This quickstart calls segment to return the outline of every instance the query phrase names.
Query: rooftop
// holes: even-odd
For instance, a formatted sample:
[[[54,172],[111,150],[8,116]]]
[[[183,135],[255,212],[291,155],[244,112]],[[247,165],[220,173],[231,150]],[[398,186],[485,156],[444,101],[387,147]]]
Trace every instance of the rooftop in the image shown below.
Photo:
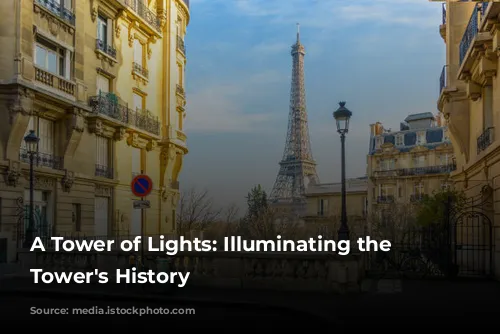
[[[306,195],[327,194],[340,194],[342,185],[340,181],[336,183],[327,183],[313,184],[308,187],[306,191]],[[346,179],[346,193],[362,192],[366,192],[368,188],[368,177],[359,177],[359,178]]]
[[[434,120],[435,118],[435,116],[430,112],[425,112],[423,113],[411,114],[403,121],[408,122],[417,121],[421,120],[430,119]]]

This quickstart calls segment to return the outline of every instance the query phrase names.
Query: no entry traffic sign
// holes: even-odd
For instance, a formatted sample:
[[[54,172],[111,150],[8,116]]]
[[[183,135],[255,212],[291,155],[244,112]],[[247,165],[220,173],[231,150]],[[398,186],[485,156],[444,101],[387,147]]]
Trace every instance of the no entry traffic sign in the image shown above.
[[[132,193],[136,196],[140,197],[144,197],[150,194],[151,191],[153,186],[152,180],[146,175],[138,175],[133,179],[131,183],[131,187]]]

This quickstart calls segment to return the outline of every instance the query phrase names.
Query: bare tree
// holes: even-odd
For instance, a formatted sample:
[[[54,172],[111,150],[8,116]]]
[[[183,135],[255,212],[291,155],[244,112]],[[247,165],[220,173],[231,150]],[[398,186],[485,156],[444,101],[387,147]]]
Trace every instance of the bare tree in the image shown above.
[[[177,218],[177,232],[180,236],[193,230],[204,230],[211,224],[219,220],[221,213],[221,209],[215,209],[214,206],[213,200],[209,195],[208,190],[198,191],[192,187],[189,191],[182,193],[179,203],[179,208]]]
[[[414,232],[417,226],[415,216],[415,206],[410,204],[394,204],[374,212],[369,216],[369,222],[371,230],[370,232],[372,237],[380,239],[385,239],[395,243],[402,243],[407,242],[408,237]]]
[[[255,239],[264,240],[275,239],[277,235],[279,235],[287,239],[293,239],[297,237],[299,229],[298,218],[290,214],[279,212],[272,208],[266,208],[257,216],[250,218],[242,219],[239,224],[237,231],[238,234],[250,239]]]

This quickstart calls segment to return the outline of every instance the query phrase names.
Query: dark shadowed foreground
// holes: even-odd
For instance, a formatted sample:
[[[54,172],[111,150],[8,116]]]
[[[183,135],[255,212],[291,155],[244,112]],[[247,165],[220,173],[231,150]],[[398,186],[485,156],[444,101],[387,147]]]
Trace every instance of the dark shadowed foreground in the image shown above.
[[[396,323],[411,323],[410,327],[429,328],[442,325],[449,329],[459,329],[465,326],[485,326],[493,322],[500,311],[500,286],[499,282],[477,281],[409,281],[387,280],[370,283],[371,288],[364,293],[344,295],[313,293],[266,291],[255,291],[240,289],[202,289],[186,288],[168,292],[144,291],[138,286],[131,288],[113,285],[48,285],[35,287],[22,278],[0,280],[0,310],[5,319],[29,320],[41,326],[56,321],[59,326],[74,325],[77,320],[79,326],[102,324],[108,320],[107,324],[116,330],[160,325],[179,326],[184,329],[240,329],[244,328],[281,329],[327,329],[331,330],[346,329],[388,329]],[[196,314],[172,315],[161,314],[151,315],[41,315],[30,315],[30,307],[49,308],[145,308],[194,309]]]

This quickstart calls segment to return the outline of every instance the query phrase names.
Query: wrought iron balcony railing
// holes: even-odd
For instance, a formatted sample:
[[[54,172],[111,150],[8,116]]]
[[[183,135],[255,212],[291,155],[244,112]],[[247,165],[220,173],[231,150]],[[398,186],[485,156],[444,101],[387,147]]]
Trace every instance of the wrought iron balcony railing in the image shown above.
[[[113,179],[114,177],[113,169],[107,166],[96,164],[95,167],[95,176],[102,177],[106,178]]]
[[[455,170],[456,170],[456,164],[451,163],[453,164],[449,164],[434,166],[420,167],[401,169],[399,171],[399,176],[411,176],[416,175],[437,174],[450,173]]]
[[[459,57],[460,65],[462,64],[469,49],[474,39],[478,33],[481,20],[481,18],[486,12],[486,10],[489,4],[488,2],[481,2],[476,4],[469,21],[459,46]]]
[[[133,70],[134,72],[139,74],[145,78],[148,79],[149,77],[149,71],[141,65],[135,62],[133,64]]]
[[[160,135],[160,125],[158,117],[154,116],[147,110],[134,110],[127,107],[125,103],[118,98],[114,93],[102,93],[98,95],[91,97],[88,104],[92,107],[92,112],[95,114],[99,114],[107,116],[125,124],[130,125],[156,135]]]
[[[159,17],[155,13],[149,9],[145,3],[141,0],[125,0],[125,4],[135,12],[140,17],[147,23],[153,27],[156,31],[161,31],[161,21]]]
[[[456,164],[454,163],[447,164],[434,166],[407,168],[390,170],[386,170],[374,171],[374,177],[386,177],[409,176],[419,175],[436,174],[440,174],[449,173],[456,170]]]
[[[488,127],[477,139],[477,154],[478,154],[483,151],[487,148],[493,143],[494,139],[494,128],[492,127]]]
[[[410,201],[413,202],[418,202],[423,200],[425,196],[424,194],[411,194],[410,197]]]
[[[71,11],[63,7],[63,5],[59,2],[61,1],[49,0],[36,0],[36,2],[45,8],[58,17],[72,25],[75,25],[75,14]]]
[[[444,67],[443,65],[442,71],[440,77],[440,89],[439,94],[441,94],[441,93],[446,86],[447,84],[447,65],[445,65]]]
[[[377,198],[377,202],[380,203],[393,203],[394,201],[394,196],[392,195],[384,195],[382,196],[378,196]]]
[[[442,24],[445,25],[446,23],[446,16],[447,12],[446,7],[446,3],[443,3],[442,6]]]
[[[63,170],[63,158],[55,156],[51,154],[43,153],[39,152],[33,157],[33,161],[35,166],[52,168],[52,169]],[[23,162],[30,163],[30,157],[26,149],[20,149],[19,159]]]
[[[177,36],[177,49],[183,53],[184,55],[186,54],[186,50],[184,41],[181,36]]]
[[[185,93],[184,89],[181,85],[177,85],[176,88],[176,93],[184,97],[185,97]]]
[[[111,46],[106,44],[103,40],[97,39],[96,40],[96,49],[101,51],[106,54],[112,57],[112,58],[116,58],[116,49]]]

